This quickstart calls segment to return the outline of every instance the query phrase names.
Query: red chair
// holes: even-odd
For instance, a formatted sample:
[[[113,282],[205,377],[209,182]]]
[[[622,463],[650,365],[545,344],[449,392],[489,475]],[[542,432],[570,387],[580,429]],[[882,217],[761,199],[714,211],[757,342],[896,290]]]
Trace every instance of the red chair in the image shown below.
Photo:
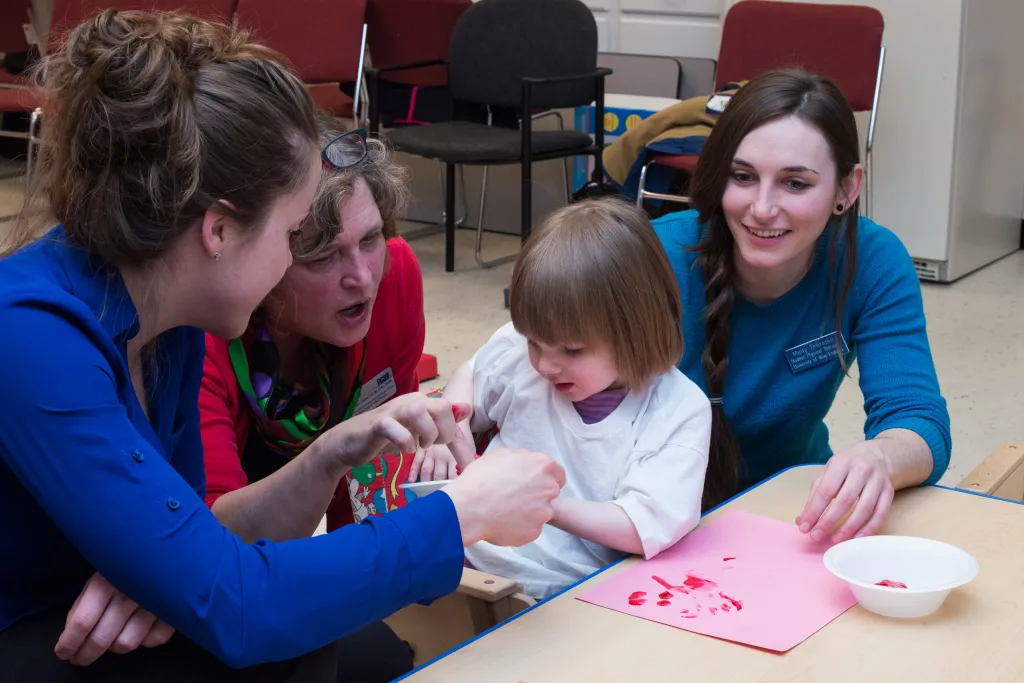
[[[461,14],[472,5],[472,0],[369,0],[367,10],[367,47],[373,69],[379,73],[381,81],[420,87],[443,87],[448,85],[448,69],[444,63],[448,58],[452,31]],[[441,232],[445,221],[443,212],[440,224],[427,221],[429,227],[403,232],[403,238],[411,240]],[[455,222],[458,227],[463,224],[467,213],[465,179],[461,169],[458,175],[462,210]],[[402,65],[432,62],[434,66],[406,69]],[[442,164],[438,164],[439,181],[443,191],[445,181]],[[371,103],[370,116],[376,117],[376,107]],[[486,178],[480,194],[486,193]],[[379,121],[371,123],[371,130],[375,129]],[[371,97],[376,97],[379,93],[371,93]],[[406,218],[411,222],[421,221]]]
[[[867,184],[865,190],[865,214],[871,216],[871,164],[874,132],[884,65],[885,49],[882,45],[884,19],[878,10],[865,6],[816,4],[767,0],[742,0],[729,9],[725,19],[715,83],[716,91],[731,82],[746,80],[774,68],[798,67],[826,76],[836,84],[855,112],[870,112],[865,153]],[[646,197],[689,204],[689,197],[646,191],[645,186],[648,169],[655,164],[693,173],[697,163],[698,155],[654,154],[641,173],[637,202],[640,207]]]
[[[452,30],[461,14],[472,4],[472,0],[369,0],[367,11],[367,45],[374,68],[384,68],[427,61],[444,60],[448,58]],[[449,82],[446,66],[433,66],[424,68],[388,71],[381,75],[382,80],[418,86],[445,86]]]
[[[0,129],[0,137],[28,140],[28,159],[26,168],[30,168],[35,149],[36,139],[32,132],[35,128],[37,116],[31,116],[38,106],[38,99],[34,91],[28,89],[28,80],[0,68],[0,116],[6,113],[30,113],[30,130],[26,132]],[[0,7],[0,53],[15,53],[28,52],[32,47],[27,43],[22,26],[30,21],[30,0],[9,0]],[[16,172],[1,177],[14,177],[21,174]]]
[[[63,35],[83,20],[105,9],[112,8],[122,11],[131,10],[164,11],[180,10],[210,19],[218,19],[225,22],[230,22],[234,11],[236,0],[54,0],[53,11],[50,27],[48,42],[50,46],[56,46]]]
[[[119,10],[143,9],[157,11],[166,11],[179,9],[192,12],[200,16],[230,21],[233,13],[236,0],[54,0],[51,22],[45,44],[38,46],[44,57],[58,47],[66,33],[87,18],[104,9],[111,8]],[[0,113],[22,112],[31,114],[28,133],[16,133],[0,130],[0,136],[21,138],[29,141],[25,177],[27,190],[31,180],[36,147],[41,141],[39,134],[43,112],[38,92],[31,87],[0,89]]]
[[[7,0],[0,4],[0,53],[20,53],[29,51],[31,47],[26,40],[23,25],[29,22],[31,8],[29,0]],[[0,68],[0,87],[11,85],[26,85],[25,79]]]
[[[284,54],[289,60],[293,69],[310,88],[310,92],[317,106],[337,116],[357,118],[362,84],[362,67],[366,37],[366,0],[306,0],[298,5],[280,0],[238,0],[236,19],[238,26],[251,30],[256,38]],[[355,81],[356,85],[354,101],[339,91],[339,83]]]

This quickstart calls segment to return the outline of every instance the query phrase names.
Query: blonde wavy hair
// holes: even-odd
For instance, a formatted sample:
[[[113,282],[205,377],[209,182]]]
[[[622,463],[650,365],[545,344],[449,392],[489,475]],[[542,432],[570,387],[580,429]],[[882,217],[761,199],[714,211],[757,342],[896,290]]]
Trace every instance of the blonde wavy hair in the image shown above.
[[[384,141],[378,138],[367,138],[367,154],[361,161],[352,166],[339,170],[325,168],[309,215],[302,225],[300,235],[292,246],[296,260],[314,259],[320,251],[332,242],[345,227],[341,224],[341,205],[352,193],[358,179],[362,179],[370,190],[383,221],[383,232],[386,240],[396,236],[396,223],[404,211],[408,200],[408,170],[396,163],[393,152]],[[318,115],[321,147],[345,132],[338,119],[322,113]]]

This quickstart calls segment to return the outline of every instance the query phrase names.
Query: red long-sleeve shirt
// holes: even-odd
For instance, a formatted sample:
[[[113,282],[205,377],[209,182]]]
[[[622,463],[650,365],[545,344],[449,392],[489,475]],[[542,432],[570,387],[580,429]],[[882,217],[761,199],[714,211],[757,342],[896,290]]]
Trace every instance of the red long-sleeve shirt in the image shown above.
[[[391,367],[398,395],[415,392],[418,386],[416,370],[424,348],[425,327],[422,276],[415,254],[402,238],[394,238],[388,242],[388,267],[378,289],[366,338],[366,365],[363,377],[364,382]],[[211,506],[221,495],[248,485],[248,479],[241,462],[251,427],[251,412],[242,395],[230,361],[227,340],[207,334],[203,377],[199,397],[199,404],[206,477],[206,505]],[[327,512],[329,531],[353,520],[349,495],[343,478],[331,507]]]

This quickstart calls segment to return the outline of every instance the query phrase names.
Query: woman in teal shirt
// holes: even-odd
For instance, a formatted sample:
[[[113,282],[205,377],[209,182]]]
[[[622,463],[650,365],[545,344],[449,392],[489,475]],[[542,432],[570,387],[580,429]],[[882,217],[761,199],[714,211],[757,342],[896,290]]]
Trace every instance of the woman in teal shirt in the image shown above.
[[[334,681],[338,662],[331,643],[409,604],[442,596],[457,587],[462,572],[464,545],[484,539],[508,545],[530,542],[549,518],[563,475],[547,457],[511,451],[473,465],[457,483],[384,517],[314,538],[247,544],[221,524],[203,502],[205,483],[197,401],[203,367],[204,331],[234,338],[292,261],[290,243],[310,209],[322,162],[312,104],[303,85],[274,53],[227,28],[180,15],[106,11],[71,31],[64,50],[49,58],[45,98],[48,114],[39,192],[62,225],[0,262],[0,513],[6,521],[0,541],[0,665],[10,680]],[[328,430],[280,477],[263,487],[246,525],[259,527],[260,516],[307,514],[303,506],[330,496],[339,474],[388,448],[447,443],[458,434],[450,403],[410,394]],[[123,654],[133,644],[155,645],[166,638],[167,629],[121,642],[122,629],[158,619],[179,632],[167,644]],[[65,616],[88,581],[78,609],[102,582],[117,590],[95,606],[98,621],[79,615],[65,623]],[[83,671],[73,666],[95,660],[113,641],[119,645]]]
[[[735,94],[704,146],[690,186],[694,211],[671,214],[654,222],[683,290],[685,352],[680,369],[708,392],[713,408],[712,450],[704,493],[707,507],[792,465],[828,463],[796,521],[802,532],[837,541],[877,532],[886,517],[896,489],[939,480],[949,463],[950,445],[949,417],[939,387],[929,348],[919,282],[908,252],[892,232],[859,215],[858,199],[864,176],[854,115],[839,90],[825,78],[792,69],[757,76]],[[824,419],[854,359],[865,400],[865,440],[832,454]]]

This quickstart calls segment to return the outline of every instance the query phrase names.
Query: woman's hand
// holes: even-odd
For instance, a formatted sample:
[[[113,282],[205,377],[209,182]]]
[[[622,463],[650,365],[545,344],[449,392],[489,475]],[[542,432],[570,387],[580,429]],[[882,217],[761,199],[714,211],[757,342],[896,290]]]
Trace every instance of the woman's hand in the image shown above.
[[[174,629],[137,605],[103,578],[99,573],[95,573],[87,582],[68,614],[65,629],[59,638],[54,651],[58,658],[79,666],[89,666],[108,650],[116,654],[123,654],[133,651],[139,647],[154,647],[165,644],[174,633]]]
[[[894,496],[894,487],[889,469],[889,460],[878,442],[870,440],[860,443],[848,450],[834,455],[828,462],[823,472],[814,483],[804,509],[795,520],[802,533],[809,533],[814,540],[820,541],[830,534],[833,543],[856,537],[871,535],[879,531],[889,512]]]
[[[399,450],[408,453],[437,444],[446,444],[457,438],[459,432],[456,421],[464,418],[471,408],[465,404],[452,404],[442,398],[431,398],[417,392],[398,397],[373,410],[336,425],[314,442],[314,446],[327,449],[345,467],[357,467],[382,454]]]
[[[456,479],[441,490],[452,499],[458,514],[465,546],[484,540],[499,546],[519,546],[534,541],[555,513],[552,502],[558,495],[565,482],[565,473],[562,467],[545,455],[531,451],[498,449],[477,460]]]
[[[421,450],[417,452],[410,469],[408,482],[454,479],[458,474],[458,466],[455,459],[448,446],[438,444]]]

